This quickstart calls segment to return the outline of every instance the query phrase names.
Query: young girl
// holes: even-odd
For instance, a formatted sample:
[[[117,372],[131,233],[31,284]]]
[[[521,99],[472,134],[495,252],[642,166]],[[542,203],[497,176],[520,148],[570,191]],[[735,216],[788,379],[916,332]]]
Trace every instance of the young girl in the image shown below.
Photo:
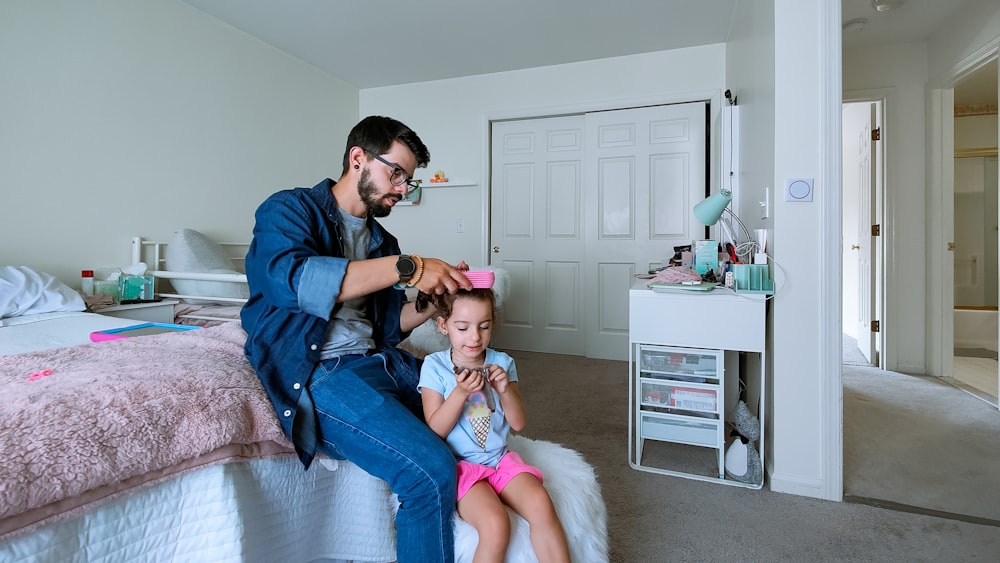
[[[525,414],[519,391],[514,360],[507,354],[488,348],[494,317],[495,299],[492,289],[472,289],[451,295],[433,296],[440,315],[437,320],[438,329],[449,337],[452,348],[426,356],[419,381],[426,421],[432,430],[445,439],[458,459],[458,515],[477,530],[479,541],[474,557],[475,563],[504,561],[510,538],[510,521],[505,506],[509,506],[529,523],[531,542],[538,561],[547,562],[570,562],[566,536],[550,498],[542,485],[542,476],[538,469],[524,463],[518,454],[507,448],[506,439],[510,429],[519,431],[524,428]]]

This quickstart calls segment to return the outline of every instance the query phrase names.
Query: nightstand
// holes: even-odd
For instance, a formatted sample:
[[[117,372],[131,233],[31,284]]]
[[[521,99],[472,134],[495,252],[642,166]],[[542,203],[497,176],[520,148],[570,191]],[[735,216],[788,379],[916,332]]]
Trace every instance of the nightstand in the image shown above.
[[[167,323],[174,324],[174,306],[180,302],[177,300],[164,300],[155,302],[130,304],[119,305],[100,309],[95,312],[104,315],[146,322]]]

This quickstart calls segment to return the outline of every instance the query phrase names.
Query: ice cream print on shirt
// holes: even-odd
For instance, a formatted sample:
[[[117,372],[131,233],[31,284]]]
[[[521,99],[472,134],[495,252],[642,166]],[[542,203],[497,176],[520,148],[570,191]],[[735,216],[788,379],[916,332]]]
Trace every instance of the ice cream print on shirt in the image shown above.
[[[486,389],[470,394],[465,404],[464,415],[473,428],[477,444],[485,451],[488,436],[490,431],[492,414],[496,409],[492,388],[487,384]],[[474,368],[464,368],[454,365],[454,370],[457,375],[465,369],[481,372],[484,377],[488,377],[488,370],[486,366]]]
[[[488,388],[483,391],[478,391],[470,395],[465,404],[465,417],[470,423],[474,431],[476,440],[480,447],[485,450],[490,427],[493,410],[488,407],[488,398],[492,399],[492,390]]]

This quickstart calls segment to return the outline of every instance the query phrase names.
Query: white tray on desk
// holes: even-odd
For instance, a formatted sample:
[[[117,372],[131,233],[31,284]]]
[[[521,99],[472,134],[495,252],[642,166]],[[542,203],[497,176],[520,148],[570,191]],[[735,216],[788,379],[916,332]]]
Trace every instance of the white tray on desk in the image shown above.
[[[695,284],[677,284],[655,282],[647,284],[652,291],[657,293],[681,291],[684,292],[707,292],[713,290],[721,284],[714,282],[703,282]]]

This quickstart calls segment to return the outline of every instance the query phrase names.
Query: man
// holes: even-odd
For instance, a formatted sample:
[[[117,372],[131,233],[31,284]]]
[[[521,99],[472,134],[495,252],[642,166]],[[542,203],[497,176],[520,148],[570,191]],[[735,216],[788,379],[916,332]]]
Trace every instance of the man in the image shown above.
[[[413,303],[406,303],[403,287],[414,287],[427,294],[453,293],[473,286],[462,273],[465,263],[453,266],[441,260],[401,254],[398,241],[374,219],[387,216],[413,185],[413,171],[429,163],[429,152],[416,133],[395,119],[373,115],[360,121],[348,135],[341,176],[335,183],[328,178],[314,187],[280,191],[267,198],[256,211],[253,237],[245,262],[251,295],[240,316],[248,336],[245,351],[269,395],[286,435],[290,436],[306,468],[317,453],[348,460],[387,482],[401,502],[396,518],[398,561],[453,561],[452,517],[456,500],[456,461],[445,443],[424,424],[418,385],[419,361],[395,347],[407,333],[431,316],[433,307],[418,313]]]

